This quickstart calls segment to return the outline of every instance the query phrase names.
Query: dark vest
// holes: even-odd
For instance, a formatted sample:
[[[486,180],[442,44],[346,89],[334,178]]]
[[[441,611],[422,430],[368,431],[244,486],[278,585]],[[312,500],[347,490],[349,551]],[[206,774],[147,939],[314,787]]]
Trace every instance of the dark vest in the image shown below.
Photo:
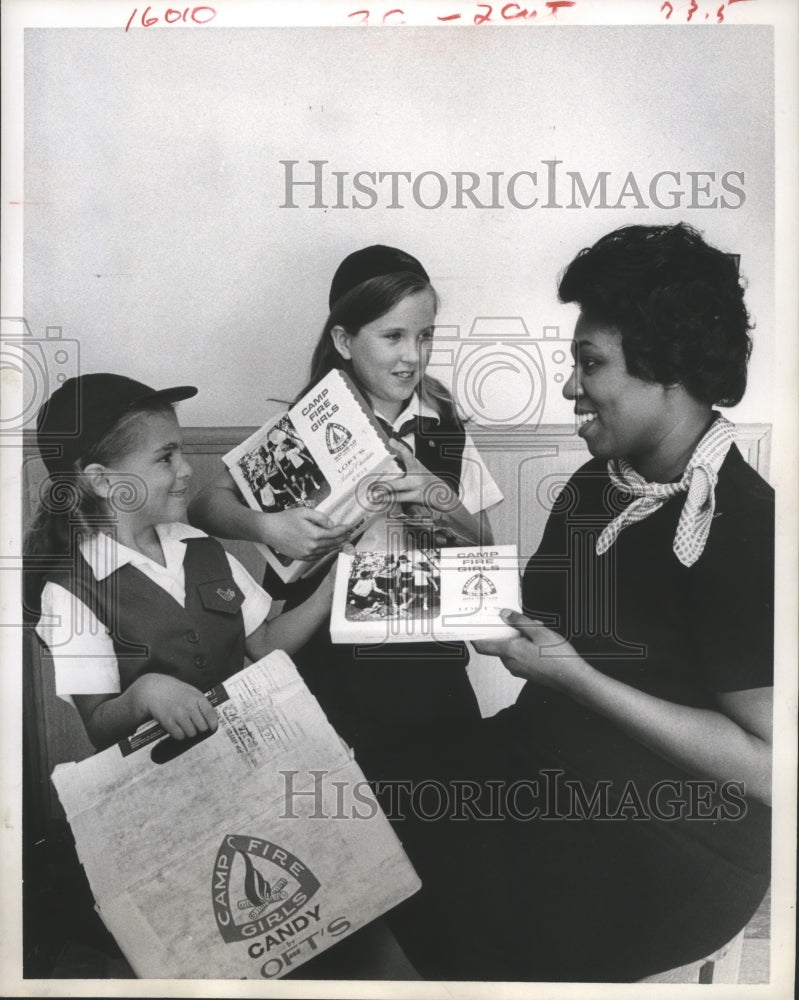
[[[453,415],[448,418],[442,417],[440,422],[422,416],[419,421],[419,427],[415,434],[415,454],[418,460],[431,472],[446,482],[456,492],[460,484],[463,451],[465,447],[466,434],[463,424]]]
[[[299,671],[339,734],[356,750],[370,742],[390,738],[392,734],[432,727],[440,731],[448,726],[479,719],[479,708],[465,669],[470,657],[464,643],[389,643],[378,645],[331,644],[328,625],[326,621],[293,657]],[[415,455],[423,465],[457,491],[459,485],[466,432],[457,417],[433,421],[422,417],[415,438]],[[282,589],[274,593],[276,575],[267,572],[263,586],[273,597],[286,596],[286,610],[297,606],[311,594],[329,569],[329,563],[320,572],[288,586],[279,582]]]
[[[81,600],[95,615],[111,636],[118,662],[121,690],[125,690],[142,674],[154,672],[173,676],[205,692],[241,669],[244,663],[244,630],[241,606],[245,597],[234,581],[222,546],[213,538],[191,538],[185,540],[186,552],[184,559],[186,602],[184,607],[134,566],[127,564],[99,582],[87,562],[78,552],[75,572],[53,574],[49,577]]]

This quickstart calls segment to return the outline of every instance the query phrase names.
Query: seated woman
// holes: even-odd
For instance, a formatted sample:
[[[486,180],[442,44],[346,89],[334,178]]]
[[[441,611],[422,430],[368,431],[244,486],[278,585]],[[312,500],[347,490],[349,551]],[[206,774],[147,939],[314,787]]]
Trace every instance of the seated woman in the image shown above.
[[[768,889],[772,722],[774,497],[771,487],[744,460],[734,443],[734,427],[713,406],[734,406],[744,393],[751,342],[749,320],[734,258],[708,245],[688,226],[629,226],[609,234],[571,261],[558,286],[561,300],[581,307],[573,338],[574,369],[563,394],[574,403],[580,433],[593,457],[569,479],[555,501],[537,554],[529,562],[522,582],[526,616],[502,612],[519,634],[510,640],[482,642],[479,649],[500,656],[512,673],[528,679],[515,705],[449,739],[419,748],[415,789],[402,808],[386,796],[398,790],[385,782],[384,802],[423,881],[423,890],[394,913],[394,927],[408,955],[426,978],[530,981],[632,981],[698,959],[729,941],[749,920]],[[391,752],[373,747],[373,759],[360,756],[367,773],[392,776]],[[407,748],[395,775],[408,779]]]

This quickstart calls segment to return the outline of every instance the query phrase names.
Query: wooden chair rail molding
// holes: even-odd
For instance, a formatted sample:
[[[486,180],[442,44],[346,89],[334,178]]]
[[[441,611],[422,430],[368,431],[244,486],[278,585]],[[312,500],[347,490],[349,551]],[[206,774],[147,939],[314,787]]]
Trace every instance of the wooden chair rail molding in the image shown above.
[[[567,477],[590,456],[571,425],[542,425],[534,429],[527,427],[495,429],[483,427],[470,428],[486,463],[503,492],[506,499],[489,513],[497,543],[517,543],[522,558],[535,552],[553,498]],[[184,449],[195,472],[189,485],[191,497],[223,470],[221,456],[252,433],[257,428],[246,426],[184,428]],[[771,430],[770,424],[743,424],[737,427],[737,442],[746,460],[768,479]],[[29,524],[45,473],[32,436],[27,437],[23,475],[23,521]],[[250,544],[231,542],[225,544],[256,574],[262,572],[263,560]]]
[[[527,558],[537,547],[550,505],[567,477],[589,457],[584,444],[571,426],[543,425],[537,428],[523,427],[499,431],[484,427],[470,428],[487,465],[506,499],[489,513],[497,543],[517,543],[522,560]],[[25,661],[25,697],[27,768],[34,787],[32,806],[44,820],[63,815],[48,778],[58,762],[82,759],[92,753],[76,712],[55,696],[51,664],[41,659],[38,644],[27,637]],[[253,432],[255,427],[234,426],[184,428],[184,449],[194,472],[190,485],[191,496],[222,471],[221,456]],[[522,682],[507,673],[497,659],[473,654],[469,670],[483,713],[488,715],[511,702]],[[768,479],[771,427],[767,424],[743,424],[737,427],[737,442],[747,461]],[[22,480],[24,524],[29,524],[46,474],[32,435],[26,437]],[[252,544],[225,540],[225,545],[259,580],[263,574],[263,559]]]

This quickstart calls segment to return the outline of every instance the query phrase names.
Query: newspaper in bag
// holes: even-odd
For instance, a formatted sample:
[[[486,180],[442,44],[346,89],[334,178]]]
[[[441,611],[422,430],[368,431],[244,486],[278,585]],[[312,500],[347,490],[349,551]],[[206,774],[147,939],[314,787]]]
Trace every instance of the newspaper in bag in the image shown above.
[[[79,763],[58,765],[52,775],[100,914],[137,976],[147,978],[278,979],[396,905],[419,888],[420,882],[350,752],[328,722],[286,654],[279,650],[235,675],[210,693],[220,721],[217,731],[185,748],[153,723],[118,744]]]

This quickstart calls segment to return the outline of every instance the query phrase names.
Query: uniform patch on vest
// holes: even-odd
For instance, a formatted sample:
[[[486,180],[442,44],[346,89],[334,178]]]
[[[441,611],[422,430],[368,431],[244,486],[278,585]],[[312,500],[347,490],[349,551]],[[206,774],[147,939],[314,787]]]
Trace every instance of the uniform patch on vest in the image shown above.
[[[244,596],[232,579],[224,579],[198,584],[198,590],[203,606],[208,610],[218,611],[232,615],[238,612],[244,600]]]
[[[320,887],[320,883],[307,866],[288,851],[269,841],[248,836],[228,835],[224,839],[217,854],[212,880],[212,902],[219,932],[226,942],[245,940],[256,934],[271,933],[280,934],[280,927],[288,922],[288,934],[293,935],[308,926],[312,918],[318,920],[318,915],[304,908]]]

